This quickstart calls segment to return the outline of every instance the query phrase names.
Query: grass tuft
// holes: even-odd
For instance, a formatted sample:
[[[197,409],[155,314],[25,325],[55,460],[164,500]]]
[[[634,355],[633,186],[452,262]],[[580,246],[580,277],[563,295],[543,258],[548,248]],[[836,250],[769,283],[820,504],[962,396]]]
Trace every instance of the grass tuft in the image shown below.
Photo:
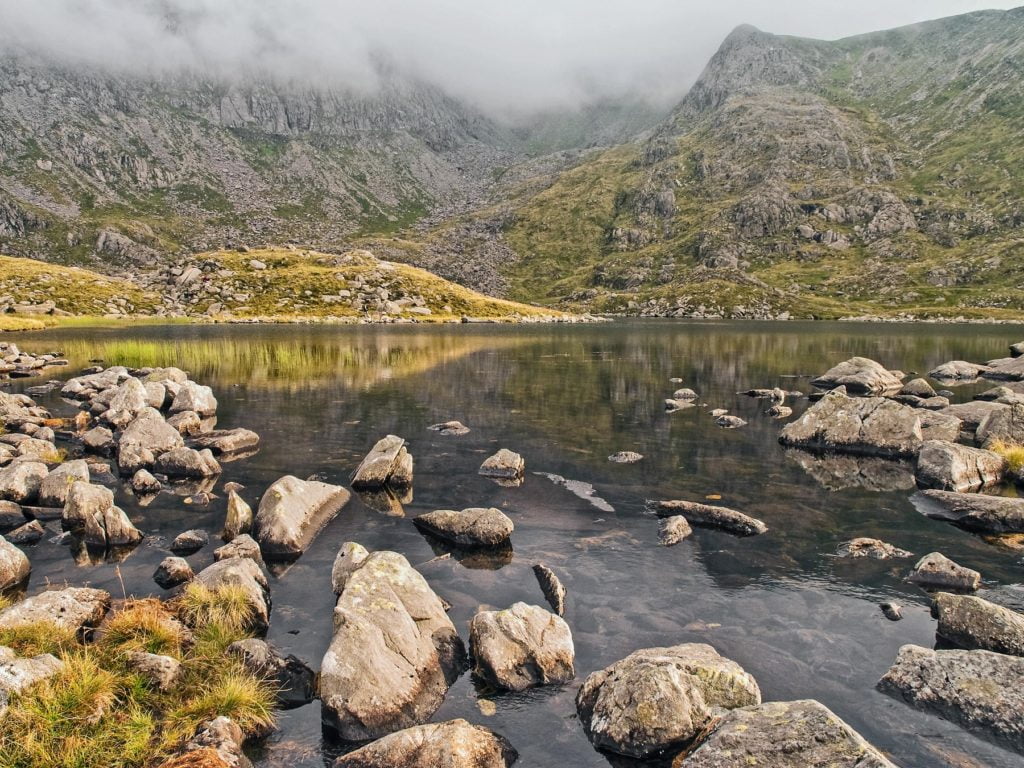
[[[17,627],[0,629],[0,646],[10,647],[21,656],[34,656],[48,652],[58,657],[79,647],[76,631],[48,622],[39,622]],[[4,606],[0,602],[0,611]]]
[[[120,652],[141,651],[180,658],[189,640],[189,632],[166,608],[158,599],[145,599],[131,602],[121,611],[104,625],[104,631],[100,642],[109,649]]]
[[[1003,457],[1007,462],[1008,468],[1011,473],[1016,473],[1024,469],[1024,445],[1010,443],[1000,440],[996,440],[988,448]]]
[[[205,629],[207,633],[238,637],[244,635],[254,622],[255,616],[246,591],[242,586],[226,585],[212,591],[199,583],[190,583],[179,598],[177,606],[180,615],[187,625],[201,631]]]

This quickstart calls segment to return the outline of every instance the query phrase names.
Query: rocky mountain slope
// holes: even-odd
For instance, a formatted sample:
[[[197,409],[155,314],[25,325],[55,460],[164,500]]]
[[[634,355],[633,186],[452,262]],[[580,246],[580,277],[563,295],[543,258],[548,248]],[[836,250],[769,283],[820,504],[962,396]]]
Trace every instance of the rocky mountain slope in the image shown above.
[[[515,298],[646,314],[831,317],[861,314],[903,314],[917,316],[1017,316],[1024,307],[1024,43],[1024,9],[1002,12],[981,12],[833,42],[780,37],[742,26],[727,38],[687,96],[647,139],[595,154],[575,166],[522,186],[509,201],[398,244],[410,260],[430,262],[439,272],[474,281],[463,267],[467,252],[491,257],[488,269],[476,264],[484,289],[497,287]],[[437,254],[456,253],[447,267]]]

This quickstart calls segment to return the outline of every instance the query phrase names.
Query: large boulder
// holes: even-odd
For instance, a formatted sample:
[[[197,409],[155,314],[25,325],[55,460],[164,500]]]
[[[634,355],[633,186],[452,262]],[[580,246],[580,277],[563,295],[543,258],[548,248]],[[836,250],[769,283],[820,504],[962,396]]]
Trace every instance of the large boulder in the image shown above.
[[[821,389],[832,389],[842,386],[849,392],[855,394],[876,394],[900,389],[902,385],[901,379],[875,361],[861,357],[854,357],[835,366],[824,374],[812,380],[810,384]]]
[[[152,408],[147,407],[140,411],[138,415],[125,429],[118,442],[118,464],[123,474],[134,474],[138,469],[151,465],[159,455],[171,450],[182,447],[184,443],[182,436],[175,428],[167,423],[159,412]]]
[[[999,443],[1017,445],[1024,444],[1024,403],[1014,403],[1000,409],[993,409],[981,422],[976,431],[976,441],[984,447],[988,448]]]
[[[915,457],[926,439],[954,440],[959,436],[960,421],[955,418],[906,406],[885,398],[852,398],[833,392],[824,396],[799,418],[784,427],[779,438],[782,444],[814,450],[892,457]]]
[[[939,414],[961,419],[961,438],[969,442],[975,442],[979,426],[994,412],[1008,409],[1009,405],[999,402],[975,400],[969,402],[950,405],[939,410]]]
[[[927,373],[930,378],[941,381],[972,381],[987,371],[987,366],[960,360],[955,360],[939,365]]]
[[[394,435],[388,435],[377,442],[359,465],[352,476],[352,486],[357,489],[378,489],[387,486],[401,489],[411,487],[413,475],[413,460],[406,448],[404,439]]]
[[[417,528],[429,534],[462,547],[471,548],[492,548],[508,546],[515,525],[506,515],[496,508],[469,508],[460,511],[450,510],[437,510],[417,516],[413,520]]]
[[[210,387],[190,381],[184,381],[181,385],[174,397],[169,410],[172,414],[187,411],[192,411],[203,417],[208,417],[216,414],[218,404]]]
[[[320,693],[324,722],[346,741],[374,739],[400,729],[423,723],[438,710],[449,687],[463,667],[464,648],[440,598],[401,554],[384,551],[368,554],[359,546],[344,547],[332,575],[336,590],[342,589],[334,613],[334,635],[321,664]]]
[[[988,534],[1024,533],[1024,499],[980,494],[969,494],[937,490],[925,490],[912,497],[912,501],[919,510],[929,517],[949,521],[962,528],[973,532]]]
[[[180,447],[165,452],[159,455],[154,465],[155,471],[171,478],[200,479],[216,476],[221,473],[221,467],[209,449],[198,451],[192,448]]]
[[[934,650],[912,645],[903,645],[894,664],[878,683],[879,690],[902,699],[908,704],[957,723],[972,731],[982,733],[1020,752],[1024,752],[1024,687],[1020,684],[1024,676],[1024,658],[980,650]]]
[[[929,440],[923,443],[918,455],[916,471],[916,482],[920,487],[956,491],[969,491],[1000,483],[1007,468],[1007,462],[1002,456],[991,451],[969,447],[946,441]]]
[[[980,375],[985,378],[994,380],[1017,381],[1024,380],[1024,360],[1019,357],[1011,357],[987,361],[986,370],[981,371]]]
[[[1024,615],[1017,612],[975,596],[937,593],[931,610],[938,620],[937,635],[948,642],[969,650],[985,650],[1024,657]]]
[[[17,603],[0,612],[0,629],[14,629],[40,623],[51,623],[68,630],[79,632],[95,627],[102,621],[110,606],[110,594],[102,589],[68,587],[63,589],[45,591]]]
[[[278,480],[268,488],[261,499],[254,520],[254,537],[259,543],[263,554],[269,558],[291,558],[300,555],[329,521],[333,519],[350,500],[350,493],[342,487],[315,481],[304,481],[289,475]]]
[[[668,500],[670,501],[649,502],[648,508],[663,519],[681,515],[691,524],[706,527],[717,528],[739,536],[747,536],[763,534],[768,530],[764,522],[743,513],[729,508],[681,500]]]
[[[107,403],[109,411],[114,413],[125,412],[133,416],[148,406],[149,396],[145,386],[139,379],[132,377],[124,381],[115,391]]]
[[[44,463],[32,461],[19,461],[0,470],[0,500],[12,501],[21,504],[30,504],[36,501],[43,481],[48,476],[48,469]]]
[[[640,650],[589,676],[579,690],[576,701],[581,723],[595,747],[631,757],[642,758],[690,743],[721,709],[731,709],[759,704],[762,696],[755,680],[736,663],[719,655],[711,646],[703,644],[683,644],[671,647]]]
[[[27,582],[31,569],[30,563],[26,555],[2,536],[0,536],[0,595],[4,592]]]
[[[508,609],[500,611],[481,611],[474,616],[470,624],[470,649],[476,675],[494,688],[516,691],[542,685],[567,683],[575,676],[573,639],[568,625],[563,619],[540,607],[517,602]]]
[[[61,507],[65,505],[70,487],[76,481],[88,482],[90,478],[89,468],[87,462],[83,460],[73,460],[64,462],[47,475],[41,483],[38,498],[38,505],[45,507]]]
[[[88,546],[105,549],[112,547],[130,546],[138,543],[142,538],[142,534],[130,521],[124,511],[114,505],[114,498],[111,489],[76,480],[72,485],[68,493],[62,516],[62,526],[66,530],[79,533]]]
[[[217,561],[197,574],[194,581],[212,592],[216,592],[229,587],[238,590],[244,597],[249,613],[246,623],[248,629],[259,634],[265,633],[269,625],[269,617],[271,609],[271,600],[269,584],[266,576],[260,566],[253,559],[236,557]]]
[[[519,756],[505,738],[482,726],[473,725],[462,719],[410,727],[384,737],[337,759],[333,768],[509,768]]]
[[[743,766],[760,766],[778,768],[897,768],[892,763],[828,708],[813,699],[789,702],[771,702],[731,710],[715,721],[696,747],[679,756],[672,768],[739,768]]]

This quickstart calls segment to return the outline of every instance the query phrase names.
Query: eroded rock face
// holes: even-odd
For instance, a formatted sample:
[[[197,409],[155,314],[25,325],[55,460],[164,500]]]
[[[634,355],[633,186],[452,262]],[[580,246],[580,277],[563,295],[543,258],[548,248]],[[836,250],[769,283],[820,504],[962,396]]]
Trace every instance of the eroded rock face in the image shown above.
[[[334,634],[321,665],[320,692],[324,720],[343,740],[356,741],[378,738],[394,731],[424,722],[438,709],[450,684],[461,670],[465,651],[441,600],[401,554],[383,551],[364,555],[365,550],[357,545],[344,547],[332,575],[336,589],[342,589],[334,614]]]
[[[673,768],[737,768],[741,766],[767,766],[777,768],[897,768],[828,708],[813,699],[789,702],[772,702],[732,710],[723,715],[696,747],[679,756],[673,763]]]
[[[268,488],[261,499],[253,524],[255,536],[264,555],[269,558],[293,558],[299,556],[329,521],[334,518],[350,499],[350,493],[342,487],[315,481],[304,481],[289,475],[280,479]]]
[[[574,647],[570,629],[564,620],[543,608],[519,602],[504,611],[481,611],[474,616],[470,624],[470,648],[475,674],[495,688],[518,691],[537,686],[566,683],[575,677],[574,660]]]
[[[519,756],[505,738],[482,726],[473,725],[462,719],[411,727],[386,736],[340,758],[334,764],[334,768],[509,768]]]
[[[886,369],[880,364],[868,358],[854,357],[837,365],[811,382],[812,385],[821,389],[833,389],[843,385],[848,392],[855,394],[874,394],[901,389],[902,380]]]
[[[680,515],[693,525],[716,528],[741,536],[759,535],[764,533],[769,529],[762,521],[732,509],[682,500],[670,500],[672,501],[650,502],[648,507],[660,517],[665,518]]]
[[[980,584],[980,572],[961,566],[938,552],[933,552],[923,557],[915,566],[907,580],[928,589],[953,589],[969,591],[976,590]]]
[[[2,536],[0,536],[0,592],[19,586],[27,581],[31,571],[30,563],[26,555]]]
[[[912,500],[919,510],[930,517],[948,521],[971,532],[996,534],[1011,533],[1024,533],[1024,499],[976,494],[968,494],[937,490],[926,490],[914,496]]]
[[[837,549],[837,554],[843,557],[880,559],[903,558],[913,557],[913,553],[898,548],[881,540],[864,537],[860,537],[844,543]]]
[[[879,690],[902,699],[911,705],[957,723],[969,730],[983,734],[1020,752],[1024,752],[1024,687],[1020,682],[1024,677],[1024,658],[980,650],[933,650],[906,644],[900,649],[896,661],[878,684]]]
[[[594,746],[631,757],[642,758],[667,749],[681,747],[692,741],[712,718],[714,708],[730,709],[760,704],[760,691],[754,679],[736,663],[719,655],[711,646],[703,644],[684,644],[671,647],[640,650],[604,669],[590,675],[579,690],[576,701],[581,722]]]
[[[110,606],[110,596],[108,592],[99,589],[70,587],[63,589],[41,592],[9,607],[0,613],[0,628],[15,628],[43,622],[49,622],[73,631],[80,632],[98,625],[106,614]]]
[[[496,508],[469,508],[460,511],[450,510],[437,510],[414,517],[413,522],[420,530],[461,547],[470,548],[492,548],[508,546],[515,525],[506,515]]]
[[[960,421],[955,418],[906,406],[884,398],[850,398],[834,392],[823,397],[800,417],[783,428],[780,437],[781,444],[815,450],[892,457],[915,457],[924,441],[930,439],[954,441],[959,436]]]
[[[1024,657],[1024,615],[1017,612],[974,596],[939,593],[934,598],[932,612],[938,620],[937,635],[948,642],[967,650],[984,650]]]
[[[953,491],[969,491],[1000,483],[1007,468],[1006,460],[998,454],[991,451],[969,447],[945,441],[927,440],[922,445],[917,459],[916,478],[917,484],[922,487]]]

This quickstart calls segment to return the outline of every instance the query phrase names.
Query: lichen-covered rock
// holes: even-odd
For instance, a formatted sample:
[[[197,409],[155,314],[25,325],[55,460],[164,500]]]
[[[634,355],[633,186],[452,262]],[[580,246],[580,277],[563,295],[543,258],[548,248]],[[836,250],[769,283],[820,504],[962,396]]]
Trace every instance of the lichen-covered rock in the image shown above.
[[[38,506],[49,507],[61,507],[65,505],[70,487],[76,481],[88,482],[90,478],[88,464],[83,460],[73,460],[62,463],[47,475],[41,482],[38,497]]]
[[[763,766],[773,768],[897,768],[829,709],[817,701],[803,700],[790,702],[772,702],[730,710],[713,724],[709,733],[702,735],[699,743],[675,759],[672,768],[740,768],[744,766]]]
[[[937,635],[948,642],[969,650],[985,650],[1024,657],[1024,615],[1010,609],[974,596],[939,593],[934,596],[932,612],[938,620]]]
[[[936,490],[925,490],[912,497],[913,502],[926,516],[951,522],[960,527],[973,532],[994,534],[1013,533],[1024,533],[1024,499],[1013,497],[1005,497],[982,494],[970,494]]]
[[[264,555],[269,558],[290,558],[299,556],[328,522],[334,518],[350,499],[350,493],[342,487],[315,481],[304,481],[289,475],[278,480],[267,489],[260,501],[254,521],[254,537],[258,542]]]
[[[594,746],[631,757],[643,758],[665,750],[684,746],[692,741],[711,720],[718,708],[729,709],[760,704],[761,698],[757,682],[736,663],[719,655],[711,646],[703,644],[684,644],[671,647],[640,650],[589,676],[579,690],[576,701],[581,722]]]
[[[968,491],[999,483],[1007,468],[1007,462],[1002,456],[991,451],[969,447],[946,441],[927,440],[922,445],[917,459],[916,478],[917,484],[922,487],[954,491]]]
[[[842,557],[882,559],[903,558],[913,557],[913,553],[903,550],[883,541],[874,538],[860,537],[843,543],[838,549],[837,554]]]
[[[763,534],[769,529],[763,522],[738,511],[727,508],[682,500],[672,500],[657,502],[649,502],[649,508],[660,517],[665,518],[680,515],[693,525],[716,528],[741,536],[747,536]]]
[[[555,573],[545,565],[538,563],[533,566],[533,570],[543,594],[554,612],[559,616],[563,616],[565,611],[565,603],[567,591]]]
[[[0,720],[4,717],[7,697],[26,690],[32,686],[57,674],[64,669],[64,662],[49,653],[27,658],[19,656],[9,648],[0,645]]]
[[[410,727],[384,737],[337,759],[333,768],[509,768],[519,756],[505,738],[482,726],[473,725],[462,719]]]
[[[453,510],[437,510],[417,516],[412,521],[422,531],[462,547],[471,548],[494,548],[507,546],[514,529],[513,522],[506,515],[496,508],[470,508],[459,511]]]
[[[43,482],[49,471],[44,463],[32,461],[19,461],[0,470],[0,500],[12,501],[19,504],[30,504],[36,501]]]
[[[494,688],[517,691],[536,686],[567,683],[575,676],[573,639],[569,627],[563,619],[540,607],[518,602],[505,611],[479,611],[470,622],[470,648],[475,674]]]
[[[72,631],[79,632],[95,627],[102,621],[110,606],[110,594],[102,589],[68,587],[63,589],[45,591],[17,603],[0,612],[0,629],[13,629],[43,622],[48,622]]]
[[[980,572],[961,566],[938,552],[934,552],[922,557],[906,580],[928,589],[941,589],[976,590],[980,584]]]
[[[299,706],[311,702],[315,696],[315,673],[309,666],[293,655],[285,655],[263,640],[255,638],[247,638],[235,642],[228,646],[227,653],[239,658],[250,674],[273,682],[278,705],[285,707]]]
[[[413,463],[412,456],[408,453],[404,439],[394,435],[388,435],[376,443],[357,468],[352,477],[352,486],[357,489],[376,489],[385,487],[406,488],[412,485]]]
[[[810,384],[821,389],[833,389],[843,385],[848,392],[856,394],[876,394],[899,389],[902,385],[902,380],[873,360],[861,357],[854,357],[835,366],[824,374],[812,380]]]
[[[960,421],[956,418],[905,406],[885,398],[851,398],[832,391],[823,397],[797,419],[784,426],[779,441],[785,445],[820,450],[892,457],[915,457],[926,439],[955,441],[959,435]]]
[[[249,616],[246,624],[248,629],[258,634],[264,634],[268,627],[271,608],[270,588],[265,574],[256,562],[248,558],[231,558],[217,561],[200,572],[195,578],[195,582],[214,592],[228,586],[240,588],[245,597],[249,610]]]
[[[25,554],[4,537],[0,535],[0,593],[23,584],[28,580],[31,570],[30,562]]]
[[[902,699],[911,705],[957,723],[971,731],[985,735],[1020,752],[1024,752],[1024,687],[1020,684],[1024,676],[1024,658],[980,650],[933,650],[905,644],[899,651],[896,661],[878,684],[879,690]]]
[[[503,448],[483,462],[479,470],[480,475],[493,478],[514,480],[522,476],[525,470],[525,460],[517,453]]]
[[[335,588],[342,588],[334,614],[334,634],[321,665],[320,692],[324,722],[346,741],[370,740],[425,721],[440,707],[447,689],[462,669],[464,648],[441,600],[401,554],[383,551],[360,557],[359,547],[343,547],[342,551],[354,556],[342,557],[334,572]]]
[[[662,546],[673,546],[693,534],[692,529],[686,518],[682,515],[674,515],[660,519],[659,526],[659,541]]]

